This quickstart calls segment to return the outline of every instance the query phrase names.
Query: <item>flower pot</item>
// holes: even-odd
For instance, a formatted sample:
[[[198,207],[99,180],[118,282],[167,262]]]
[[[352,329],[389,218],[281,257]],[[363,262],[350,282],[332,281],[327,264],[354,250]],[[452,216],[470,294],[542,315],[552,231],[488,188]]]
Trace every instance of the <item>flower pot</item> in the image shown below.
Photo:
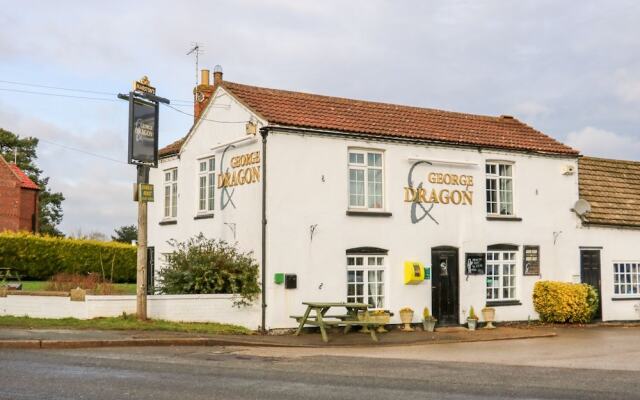
[[[475,331],[476,329],[478,319],[472,319],[468,318],[467,321],[468,325],[468,329],[472,331]]]
[[[401,310],[400,313],[400,318],[404,326],[402,329],[404,331],[413,331],[413,329],[411,325],[413,318],[414,313],[412,310],[406,311],[408,310]]]
[[[369,312],[367,320],[371,322],[380,323],[385,325],[389,324],[391,316],[389,312],[377,312]],[[359,321],[365,321],[365,315],[362,311],[357,316]],[[388,332],[384,328],[384,326],[379,326],[376,332],[383,333]],[[370,333],[368,327],[364,326],[360,332],[366,333]]]
[[[437,323],[437,319],[433,318],[429,318],[422,321],[424,331],[430,332],[434,332],[436,323]]]
[[[486,307],[481,310],[484,320],[486,323],[485,329],[495,329],[495,327],[493,323],[495,319],[495,308],[490,307]]]

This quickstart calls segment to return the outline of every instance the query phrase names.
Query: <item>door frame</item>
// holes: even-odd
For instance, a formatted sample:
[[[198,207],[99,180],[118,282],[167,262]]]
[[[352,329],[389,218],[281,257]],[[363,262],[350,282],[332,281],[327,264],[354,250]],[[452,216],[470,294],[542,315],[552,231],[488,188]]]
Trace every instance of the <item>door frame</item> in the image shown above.
[[[455,317],[454,324],[459,325],[460,323],[460,252],[458,247],[443,245],[441,246],[435,246],[430,248],[432,274],[431,291],[430,289],[431,299],[432,313],[435,313],[434,305],[435,291],[436,287],[434,282],[436,275],[436,267],[433,263],[434,256],[434,252],[443,252],[447,251],[455,253],[455,257],[457,262],[455,266],[456,276],[454,300],[454,313]],[[443,320],[438,322],[443,323]]]
[[[582,256],[583,252],[598,252],[598,285],[596,288],[599,297],[598,300],[598,309],[594,318],[601,320],[603,315],[603,308],[602,301],[603,297],[602,290],[602,247],[580,247],[579,250],[580,279],[580,283],[589,283],[584,281],[584,275],[583,260]]]

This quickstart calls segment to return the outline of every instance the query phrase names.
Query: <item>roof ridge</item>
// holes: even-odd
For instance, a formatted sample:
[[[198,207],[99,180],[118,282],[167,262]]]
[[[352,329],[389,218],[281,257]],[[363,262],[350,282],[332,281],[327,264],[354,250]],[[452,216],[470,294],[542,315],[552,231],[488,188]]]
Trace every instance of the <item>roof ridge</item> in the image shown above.
[[[515,117],[505,118],[501,116],[495,116],[483,114],[478,114],[447,110],[435,108],[423,107],[419,107],[410,105],[359,99],[350,98],[346,97],[332,96],[321,94],[306,92],[281,89],[263,87],[228,81],[223,81],[221,85],[224,87],[229,84],[233,86],[241,86],[247,88],[256,90],[269,91],[284,93],[295,96],[305,96],[322,98],[333,101],[348,102],[353,102],[374,105],[393,107],[399,107],[427,112],[448,114],[467,117],[471,117],[481,119],[498,121],[513,120],[517,122],[523,123]]]
[[[580,158],[582,160],[586,160],[603,161],[608,162],[625,163],[632,164],[640,166],[640,161],[636,160],[632,160],[616,159],[600,157],[588,156],[585,155]]]

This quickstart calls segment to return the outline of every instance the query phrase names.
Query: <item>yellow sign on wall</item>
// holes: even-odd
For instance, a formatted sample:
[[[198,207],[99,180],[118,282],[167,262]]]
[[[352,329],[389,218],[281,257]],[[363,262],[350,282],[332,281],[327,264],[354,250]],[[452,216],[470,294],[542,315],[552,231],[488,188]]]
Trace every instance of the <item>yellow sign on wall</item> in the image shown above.
[[[412,285],[421,283],[425,279],[424,272],[424,264],[419,262],[413,261],[404,261],[404,283],[407,285]]]
[[[255,164],[260,164],[260,152],[254,152],[237,156],[232,158],[230,165],[232,170],[218,174],[218,188],[230,187],[254,183],[259,182],[260,178],[260,166]]]

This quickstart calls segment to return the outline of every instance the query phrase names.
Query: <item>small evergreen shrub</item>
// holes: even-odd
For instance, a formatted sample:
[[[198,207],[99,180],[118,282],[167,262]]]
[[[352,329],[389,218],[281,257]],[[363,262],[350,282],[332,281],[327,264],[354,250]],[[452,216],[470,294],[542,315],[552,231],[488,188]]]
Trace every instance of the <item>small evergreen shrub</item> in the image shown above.
[[[173,240],[169,242],[175,251],[167,255],[167,265],[158,272],[159,289],[161,294],[237,294],[238,298],[234,302],[236,306],[248,305],[257,299],[258,295],[261,291],[258,282],[259,268],[251,253],[244,253],[239,251],[233,246],[224,241],[206,238],[201,234],[184,242]]]
[[[0,267],[7,267],[18,273],[22,279],[41,280],[47,280],[59,273],[77,274],[84,275],[91,273],[95,273],[114,282],[135,282],[136,276],[136,248],[128,244],[90,240],[35,235],[22,232],[6,232],[0,232]]]
[[[566,323],[587,323],[591,321],[597,310],[599,301],[597,292],[593,287],[587,284],[550,281],[537,281],[534,287],[533,296],[534,307],[540,316],[541,321],[545,322]]]

